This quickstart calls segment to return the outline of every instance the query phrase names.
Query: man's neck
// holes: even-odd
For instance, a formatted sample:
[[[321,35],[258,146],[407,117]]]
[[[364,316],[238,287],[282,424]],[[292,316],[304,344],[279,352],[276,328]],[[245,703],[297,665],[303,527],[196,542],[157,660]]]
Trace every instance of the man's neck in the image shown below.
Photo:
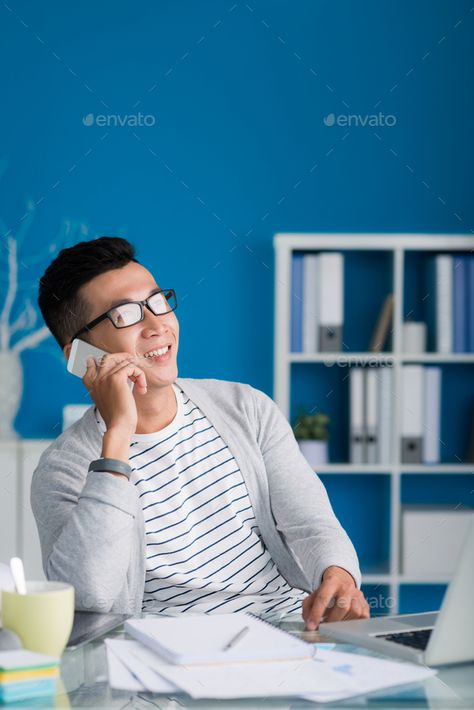
[[[138,395],[135,400],[137,405],[138,417],[136,433],[141,434],[153,433],[161,430],[171,423],[175,417],[177,412],[177,403],[172,384],[155,390],[151,389],[143,396]]]

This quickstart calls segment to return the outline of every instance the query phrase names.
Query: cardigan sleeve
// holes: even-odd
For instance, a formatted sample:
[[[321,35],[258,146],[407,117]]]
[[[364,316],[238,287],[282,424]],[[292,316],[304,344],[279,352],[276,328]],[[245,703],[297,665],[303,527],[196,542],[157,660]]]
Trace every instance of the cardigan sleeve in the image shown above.
[[[136,496],[133,485],[107,473],[99,472],[86,473],[90,458],[67,447],[57,449],[53,446],[44,452],[33,476],[31,491],[31,503],[38,529],[41,546],[44,569],[47,579],[71,583],[75,589],[75,607],[80,610],[95,611],[104,613],[110,611],[125,584],[133,540],[132,530],[136,507]]]
[[[358,588],[362,582],[357,555],[352,542],[336,517],[323,484],[301,453],[290,424],[273,400],[260,390],[252,388],[255,406],[257,439],[264,462],[269,484],[270,502],[277,529],[298,561],[314,590],[320,585],[324,571],[334,564],[350,572]]]

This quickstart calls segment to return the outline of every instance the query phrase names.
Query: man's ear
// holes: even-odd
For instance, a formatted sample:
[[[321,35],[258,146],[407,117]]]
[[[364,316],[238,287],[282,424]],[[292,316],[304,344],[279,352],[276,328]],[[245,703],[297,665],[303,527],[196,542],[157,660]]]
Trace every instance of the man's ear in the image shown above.
[[[64,355],[67,361],[69,358],[70,352],[72,345],[72,343],[69,343],[64,346],[63,351]]]

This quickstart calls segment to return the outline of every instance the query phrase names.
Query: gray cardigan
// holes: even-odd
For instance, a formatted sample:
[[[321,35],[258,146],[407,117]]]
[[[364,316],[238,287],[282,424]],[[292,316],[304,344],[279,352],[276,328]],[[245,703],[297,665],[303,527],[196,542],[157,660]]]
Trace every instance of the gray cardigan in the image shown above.
[[[140,613],[144,593],[146,553],[143,515],[135,485],[103,472],[87,472],[90,461],[101,456],[102,438],[91,407],[82,418],[56,439],[43,453],[33,476],[31,491],[31,502],[39,532],[45,573],[48,579],[69,582],[75,587],[76,608],[101,612]],[[354,547],[335,516],[322,483],[301,454],[289,423],[270,397],[247,384],[211,379],[176,378],[176,382],[210,420],[234,456],[244,479],[262,539],[278,569],[291,586],[311,592],[319,586],[324,570],[332,564],[348,570],[360,587],[360,571]]]

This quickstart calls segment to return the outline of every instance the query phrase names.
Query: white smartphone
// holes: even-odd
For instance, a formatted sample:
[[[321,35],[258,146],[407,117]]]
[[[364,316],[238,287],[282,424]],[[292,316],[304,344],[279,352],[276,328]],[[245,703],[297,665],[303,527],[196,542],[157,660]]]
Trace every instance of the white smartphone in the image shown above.
[[[71,373],[83,379],[87,369],[87,361],[90,356],[97,360],[107,353],[103,350],[84,341],[76,337],[73,342],[67,364],[67,370]],[[134,382],[129,379],[128,384],[132,390],[134,386]]]

